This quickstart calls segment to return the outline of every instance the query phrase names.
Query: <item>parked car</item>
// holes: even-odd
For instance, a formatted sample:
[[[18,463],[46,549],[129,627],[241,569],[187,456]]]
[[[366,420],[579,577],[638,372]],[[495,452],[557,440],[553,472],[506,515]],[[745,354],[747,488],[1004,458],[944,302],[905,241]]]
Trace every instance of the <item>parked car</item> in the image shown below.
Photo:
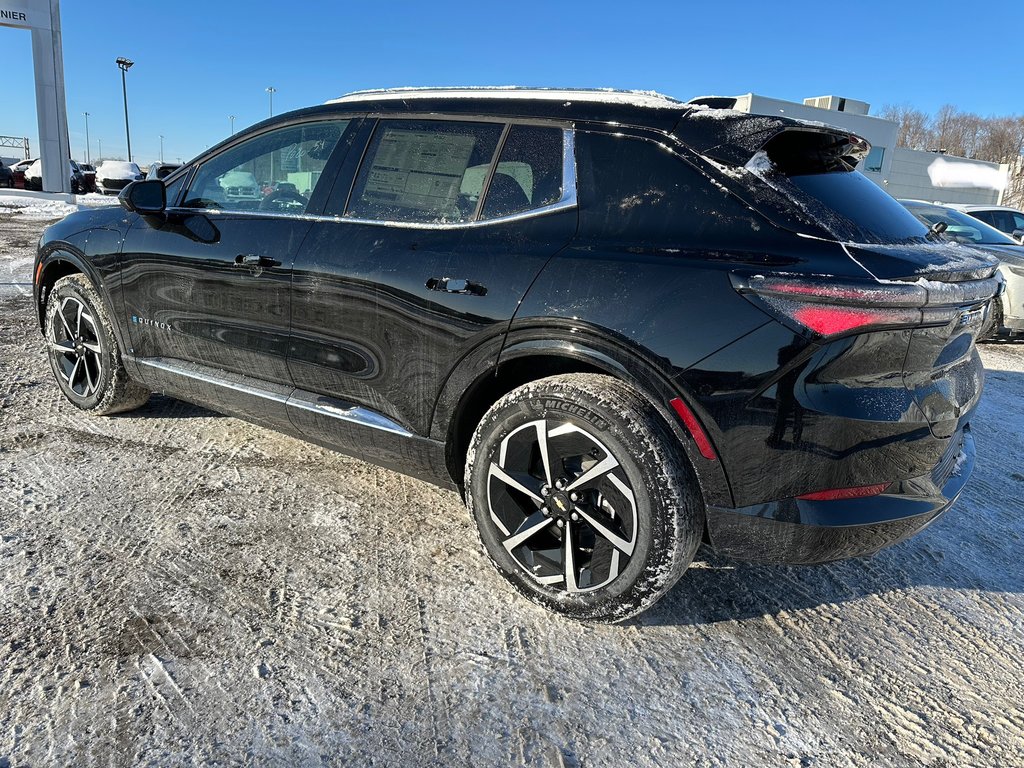
[[[25,171],[35,162],[35,158],[21,161],[11,166],[13,177],[14,187],[24,189],[25,187]]]
[[[34,160],[24,173],[24,189],[41,192],[43,188],[42,179],[42,158]],[[68,170],[70,178],[70,191],[74,194],[85,193],[85,178],[75,161],[68,160]]]
[[[0,187],[10,188],[14,187],[14,176],[13,171],[0,160]]]
[[[702,540],[724,555],[756,562],[815,563],[862,555],[911,536],[949,509],[971,475],[976,455],[970,425],[985,375],[975,345],[1000,286],[997,258],[969,246],[932,241],[927,227],[854,168],[870,146],[846,131],[778,116],[753,115],[630,92],[503,89],[369,91],[276,117],[230,137],[163,180],[132,183],[120,196],[122,209],[76,213],[45,231],[37,254],[35,300],[57,386],[75,406],[99,414],[131,411],[158,390],[279,429],[462,492],[490,559],[518,591],[552,610],[581,620],[618,621],[646,609],[685,571]],[[266,209],[263,197],[225,196],[224,179],[244,176],[311,186],[299,212]]]
[[[78,165],[83,177],[83,193],[92,193],[96,192],[96,170],[94,165],[86,163],[79,163]]]
[[[218,179],[218,184],[225,201],[233,202],[254,201],[261,201],[261,189],[253,173],[247,170],[234,169],[226,173]]]
[[[950,206],[962,211],[996,229],[1014,238],[1019,242],[1024,243],[1024,212],[1010,207],[1002,206],[991,206],[958,204]]]
[[[103,160],[96,170],[96,191],[102,194],[117,194],[133,181],[145,179],[138,165],[132,162],[109,160]]]
[[[961,243],[979,246],[992,253],[1000,260],[999,272],[1004,280],[1006,287],[1005,292],[993,302],[992,336],[996,338],[1024,334],[1024,245],[995,228],[955,207],[915,200],[900,200],[902,204],[927,226],[932,227],[939,223],[946,225],[941,235]]]
[[[148,171],[146,178],[149,179],[163,179],[171,173],[179,168],[180,164],[161,163],[155,162],[150,165]]]

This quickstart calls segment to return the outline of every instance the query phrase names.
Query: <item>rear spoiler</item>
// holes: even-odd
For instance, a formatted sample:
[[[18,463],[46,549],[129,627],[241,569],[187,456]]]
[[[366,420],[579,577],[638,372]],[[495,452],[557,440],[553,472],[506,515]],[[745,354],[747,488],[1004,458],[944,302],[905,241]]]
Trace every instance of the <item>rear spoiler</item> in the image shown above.
[[[690,102],[671,133],[697,153],[722,164],[738,167],[745,166],[757,152],[765,150],[770,143],[788,155],[792,152],[819,154],[825,152],[853,167],[870,151],[870,144],[861,137],[839,128],[820,123],[773,116],[755,115],[733,109],[736,100],[728,97],[707,97]]]

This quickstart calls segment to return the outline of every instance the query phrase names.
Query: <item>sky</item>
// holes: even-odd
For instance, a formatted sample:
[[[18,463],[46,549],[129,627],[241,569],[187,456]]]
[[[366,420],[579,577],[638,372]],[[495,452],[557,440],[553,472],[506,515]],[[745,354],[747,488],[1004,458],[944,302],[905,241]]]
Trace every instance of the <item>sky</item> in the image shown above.
[[[628,88],[659,91],[684,100],[700,95],[755,93],[790,100],[829,94],[870,102],[873,113],[887,103],[906,103],[930,112],[947,103],[984,115],[1024,114],[1020,45],[1020,0],[988,0],[975,6],[982,18],[961,1],[836,3],[784,0],[693,2],[520,1],[515,3],[421,2],[236,2],[65,0],[61,5],[68,118],[73,157],[85,160],[85,111],[89,111],[90,156],[126,156],[121,77],[114,60],[122,55],[136,62],[127,77],[133,157],[144,164],[159,159],[161,134],[165,161],[188,160],[229,135],[232,114],[236,131],[269,116],[268,86],[274,86],[274,114],[319,103],[357,89],[428,85],[509,85]],[[0,26],[0,134],[26,136],[38,147],[29,32]],[[985,24],[985,20],[1007,19],[1011,24]]]

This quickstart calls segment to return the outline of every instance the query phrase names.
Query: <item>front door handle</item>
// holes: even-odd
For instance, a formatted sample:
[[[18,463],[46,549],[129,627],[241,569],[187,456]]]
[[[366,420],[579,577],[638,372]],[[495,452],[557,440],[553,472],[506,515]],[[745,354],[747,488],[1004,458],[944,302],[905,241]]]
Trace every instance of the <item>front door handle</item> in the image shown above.
[[[461,278],[436,278],[432,277],[427,280],[425,285],[430,290],[466,295],[472,295],[481,296],[486,295],[487,291],[486,287],[477,283]]]
[[[240,266],[266,268],[280,266],[280,262],[265,256],[254,254],[240,254],[235,257],[234,264]]]

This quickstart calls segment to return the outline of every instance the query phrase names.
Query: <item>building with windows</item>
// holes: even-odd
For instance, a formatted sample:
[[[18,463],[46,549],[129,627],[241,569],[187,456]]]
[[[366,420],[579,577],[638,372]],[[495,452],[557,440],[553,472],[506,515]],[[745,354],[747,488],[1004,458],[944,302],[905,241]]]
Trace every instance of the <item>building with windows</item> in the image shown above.
[[[895,122],[869,114],[870,105],[865,102],[832,95],[808,98],[799,103],[749,93],[734,97],[734,109],[754,114],[777,115],[824,123],[844,129],[863,137],[871,144],[872,150],[857,168],[866,176],[895,197],[968,204],[997,204],[1001,203],[1002,191],[993,188],[937,187],[932,182],[927,169],[940,157],[952,162],[971,164],[989,173],[1008,170],[1008,166],[931,152],[896,147],[898,127]]]

